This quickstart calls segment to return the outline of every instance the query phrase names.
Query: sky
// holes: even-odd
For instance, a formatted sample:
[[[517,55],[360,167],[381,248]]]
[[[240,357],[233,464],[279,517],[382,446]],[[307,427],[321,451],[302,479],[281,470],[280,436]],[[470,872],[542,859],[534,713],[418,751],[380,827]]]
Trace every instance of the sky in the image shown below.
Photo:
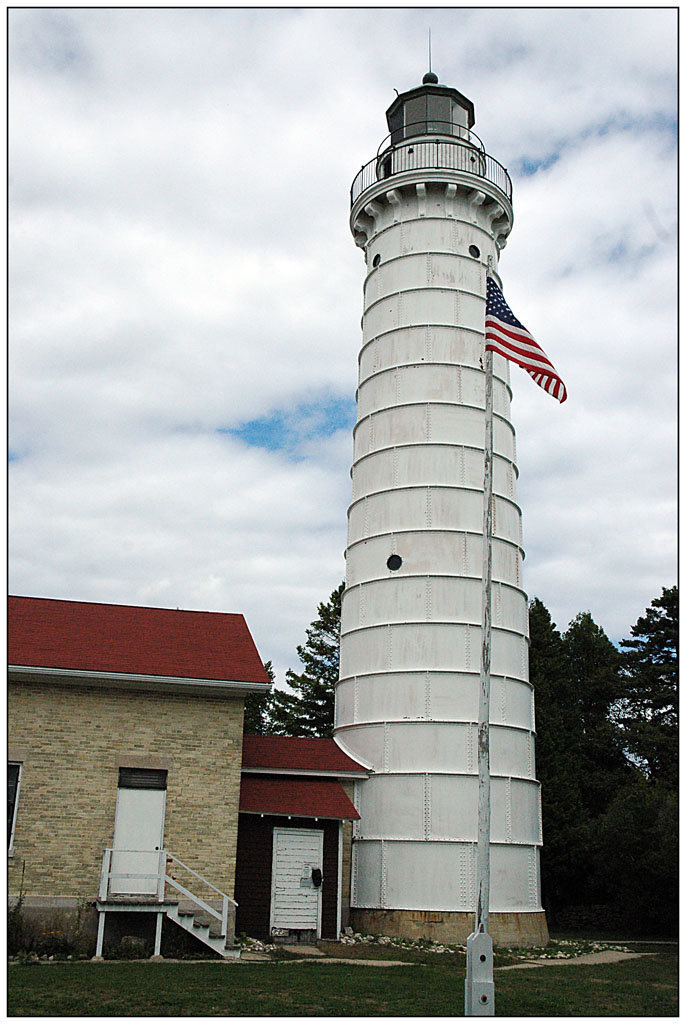
[[[350,184],[387,133],[385,111],[396,95],[419,84],[427,66],[427,33],[432,30],[432,70],[475,102],[476,132],[513,178],[515,220],[499,268],[507,301],[554,362],[570,393],[561,407],[520,370],[512,370],[527,593],[546,603],[559,629],[587,609],[616,643],[676,575],[676,11],[668,9],[32,9],[9,11],[10,280],[8,550],[11,594],[244,613],[263,660],[272,659],[280,685],[311,620],[343,576],[364,265],[348,226]]]

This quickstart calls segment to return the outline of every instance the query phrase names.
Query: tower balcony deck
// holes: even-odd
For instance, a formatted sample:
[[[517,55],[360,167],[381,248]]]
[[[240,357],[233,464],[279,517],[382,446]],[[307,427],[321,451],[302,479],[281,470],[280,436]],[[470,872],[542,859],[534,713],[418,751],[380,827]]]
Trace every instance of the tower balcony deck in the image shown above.
[[[422,170],[434,172],[447,172],[447,180],[466,181],[473,178],[473,187],[478,188],[481,181],[496,187],[510,203],[512,198],[512,182],[506,169],[496,160],[486,153],[474,133],[468,132],[469,138],[453,138],[446,136],[405,141],[399,145],[391,145],[383,149],[357,172],[351,187],[351,209],[366,191],[377,187],[381,181],[390,181],[406,174]]]

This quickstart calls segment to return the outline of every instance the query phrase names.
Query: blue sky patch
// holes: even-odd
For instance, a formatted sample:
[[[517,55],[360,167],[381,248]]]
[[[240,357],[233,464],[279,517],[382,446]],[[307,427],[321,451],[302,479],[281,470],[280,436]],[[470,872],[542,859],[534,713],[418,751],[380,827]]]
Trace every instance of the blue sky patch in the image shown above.
[[[341,429],[352,430],[356,416],[356,403],[352,400],[328,395],[314,400],[295,404],[291,407],[275,410],[266,416],[244,422],[235,427],[223,427],[218,429],[219,433],[234,437],[253,447],[257,447],[274,452],[281,452],[296,460],[303,458],[302,449],[309,442],[330,436]]]

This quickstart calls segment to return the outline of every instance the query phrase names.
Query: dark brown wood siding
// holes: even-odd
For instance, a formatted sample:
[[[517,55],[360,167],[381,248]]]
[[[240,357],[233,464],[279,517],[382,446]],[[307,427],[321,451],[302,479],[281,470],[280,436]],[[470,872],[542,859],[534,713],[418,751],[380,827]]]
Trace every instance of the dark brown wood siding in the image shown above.
[[[263,940],[269,939],[273,837],[274,827],[313,829],[323,831],[322,938],[336,938],[338,891],[338,847],[339,821],[287,817],[251,814],[239,814],[235,887],[235,898],[238,904],[236,915],[236,935],[244,934]]]

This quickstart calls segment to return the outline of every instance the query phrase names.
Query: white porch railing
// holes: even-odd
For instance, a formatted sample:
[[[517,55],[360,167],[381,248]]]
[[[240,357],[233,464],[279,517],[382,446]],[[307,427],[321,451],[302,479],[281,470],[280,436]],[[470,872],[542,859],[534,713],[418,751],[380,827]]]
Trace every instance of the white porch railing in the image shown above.
[[[156,851],[122,850],[109,848],[104,850],[98,899],[102,902],[107,902],[113,878],[117,880],[117,895],[123,895],[120,890],[121,882],[126,879],[145,879],[155,884],[157,902],[163,903],[165,899],[165,887],[168,883],[187,899],[221,922],[222,935],[227,936],[229,903],[237,908],[237,903],[230,897],[211,883],[197,872],[168,851],[163,849]],[[112,871],[112,854],[148,854],[152,852],[159,853],[157,874]],[[221,897],[222,905],[221,914],[203,899],[186,888],[167,872],[168,862],[174,862],[201,882],[206,887]],[[142,895],[134,890],[133,895]]]

